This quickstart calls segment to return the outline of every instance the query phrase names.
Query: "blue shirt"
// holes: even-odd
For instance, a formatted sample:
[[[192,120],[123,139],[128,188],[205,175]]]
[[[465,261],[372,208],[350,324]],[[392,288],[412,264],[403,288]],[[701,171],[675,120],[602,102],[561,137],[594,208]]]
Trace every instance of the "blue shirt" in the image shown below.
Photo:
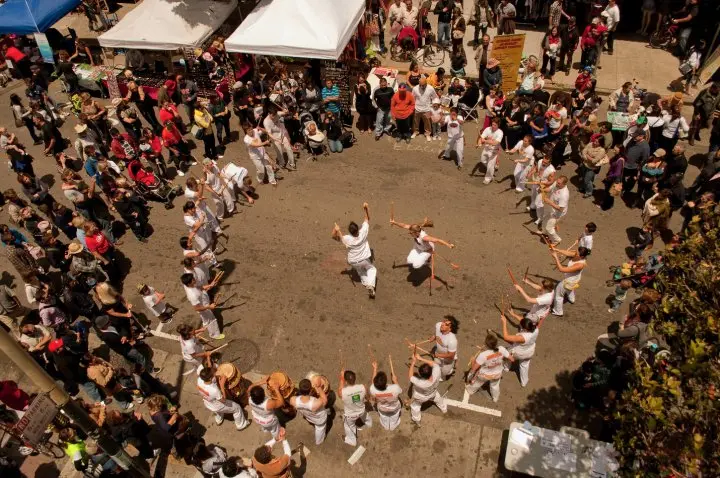
[[[28,242],[27,238],[21,233],[18,231],[12,228],[8,228],[9,232],[11,233],[13,237],[13,242],[11,242],[19,247]],[[0,243],[4,248],[6,245],[4,242],[0,241]]]
[[[329,97],[335,97],[339,98],[340,93],[339,89],[337,85],[333,85],[332,88],[323,87],[321,93],[323,100]],[[325,104],[325,109],[337,115],[340,111],[339,102],[335,101],[331,101]]]
[[[87,249],[86,240],[86,236],[84,230],[81,228],[77,228],[76,231],[76,239],[82,244],[85,249]]]
[[[89,177],[93,179],[99,184],[100,176],[97,168],[98,164],[98,159],[92,156],[88,156],[84,164],[84,168]]]

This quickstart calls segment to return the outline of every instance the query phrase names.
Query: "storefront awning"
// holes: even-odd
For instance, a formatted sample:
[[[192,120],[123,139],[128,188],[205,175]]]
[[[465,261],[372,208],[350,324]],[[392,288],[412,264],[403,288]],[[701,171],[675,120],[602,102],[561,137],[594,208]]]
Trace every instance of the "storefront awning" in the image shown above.
[[[240,26],[225,42],[226,51],[255,54],[337,60],[356,30],[365,10],[365,0],[261,0],[257,6],[245,19]]]
[[[237,6],[237,0],[222,1],[204,0],[145,0],[131,11],[116,25],[98,38],[100,45],[109,48],[124,48],[158,50],[172,50],[184,47],[197,47],[207,40],[223,23]]]

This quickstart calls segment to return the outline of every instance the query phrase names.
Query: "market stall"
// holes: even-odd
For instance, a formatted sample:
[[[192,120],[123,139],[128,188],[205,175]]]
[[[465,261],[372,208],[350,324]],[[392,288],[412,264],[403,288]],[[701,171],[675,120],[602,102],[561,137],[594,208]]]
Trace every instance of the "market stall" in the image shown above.
[[[64,0],[42,1],[20,0],[6,0],[0,4],[0,33],[12,33],[20,35],[44,32],[59,20],[79,5],[82,0]]]

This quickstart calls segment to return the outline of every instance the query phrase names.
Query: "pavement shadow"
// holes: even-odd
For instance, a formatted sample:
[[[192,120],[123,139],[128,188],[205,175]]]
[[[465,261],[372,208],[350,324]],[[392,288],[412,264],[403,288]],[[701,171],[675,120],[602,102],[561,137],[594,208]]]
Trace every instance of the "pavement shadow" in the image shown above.
[[[35,478],[58,478],[60,475],[60,471],[55,463],[51,462],[52,463],[44,463],[38,466],[35,472]]]
[[[692,155],[688,160],[688,164],[697,167],[698,169],[702,169],[707,161],[708,157],[708,155],[706,154],[699,153]]]

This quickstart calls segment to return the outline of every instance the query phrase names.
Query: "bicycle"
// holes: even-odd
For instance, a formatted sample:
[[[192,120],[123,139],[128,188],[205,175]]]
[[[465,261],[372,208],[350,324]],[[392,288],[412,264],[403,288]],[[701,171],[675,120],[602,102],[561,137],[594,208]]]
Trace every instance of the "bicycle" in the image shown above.
[[[11,439],[15,439],[19,444],[18,449],[21,455],[27,456],[40,453],[50,458],[59,459],[65,457],[65,451],[56,443],[50,441],[53,434],[51,430],[47,430],[37,444],[33,444],[24,439],[22,435],[18,433],[13,424],[0,421],[0,443],[6,444]]]
[[[414,51],[405,49],[402,45],[395,40],[391,40],[390,51],[391,58],[395,61],[406,61],[413,62],[429,67],[438,67],[444,63],[446,54],[450,53],[449,48],[437,42],[431,42]]]
[[[668,18],[656,31],[652,33],[649,39],[649,47],[657,49],[664,49],[670,52],[677,44],[677,36],[678,26],[674,24],[672,19]]]

